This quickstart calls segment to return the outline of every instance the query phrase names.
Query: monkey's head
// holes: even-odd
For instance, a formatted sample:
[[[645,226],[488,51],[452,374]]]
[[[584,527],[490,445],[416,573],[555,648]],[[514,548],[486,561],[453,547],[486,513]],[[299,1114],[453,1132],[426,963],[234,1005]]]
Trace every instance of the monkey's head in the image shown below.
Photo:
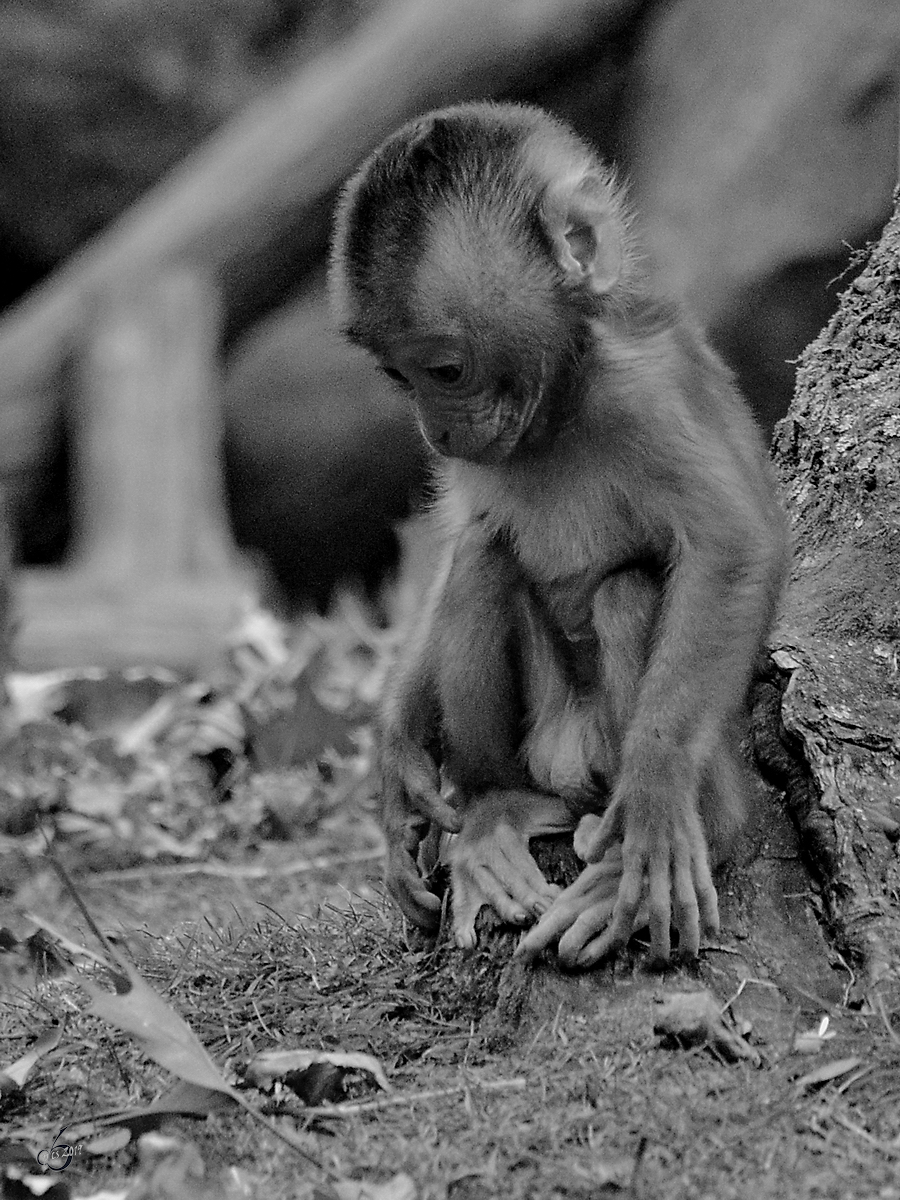
[[[331,286],[339,318],[349,339],[371,350],[389,376],[412,393],[424,437],[439,455],[495,464],[545,444],[571,419],[580,401],[579,386],[592,343],[590,321],[617,304],[632,262],[622,199],[607,168],[573,132],[538,109],[511,105],[472,104],[433,112],[404,126],[373,153],[347,185],[339,205],[331,267]]]

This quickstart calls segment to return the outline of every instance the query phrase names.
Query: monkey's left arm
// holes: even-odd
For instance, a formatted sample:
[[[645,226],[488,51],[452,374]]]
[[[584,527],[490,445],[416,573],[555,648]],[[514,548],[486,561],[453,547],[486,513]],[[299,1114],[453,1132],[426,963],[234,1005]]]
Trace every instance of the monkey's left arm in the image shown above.
[[[754,502],[735,471],[726,488],[688,478],[678,481],[683,518],[675,538],[653,650],[639,690],[636,709],[625,736],[620,770],[609,806],[601,819],[586,819],[576,836],[575,850],[590,866],[523,940],[521,952],[529,957],[560,936],[559,957],[566,966],[589,966],[628,940],[642,911],[649,919],[652,957],[663,962],[669,959],[671,925],[678,931],[682,954],[697,956],[701,934],[718,931],[718,910],[698,796],[704,766],[724,721],[741,706],[757,649],[766,634],[780,587],[785,557],[783,527],[776,508]],[[621,845],[620,879],[611,855]]]

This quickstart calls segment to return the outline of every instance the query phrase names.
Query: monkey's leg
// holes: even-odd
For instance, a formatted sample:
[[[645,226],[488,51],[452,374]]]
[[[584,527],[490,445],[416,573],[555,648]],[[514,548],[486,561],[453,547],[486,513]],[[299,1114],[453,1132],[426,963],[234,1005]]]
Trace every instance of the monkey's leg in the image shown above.
[[[480,544],[473,533],[460,544],[439,614],[439,688],[442,716],[444,777],[454,785],[463,819],[461,831],[451,840],[448,856],[451,866],[454,933],[459,946],[475,945],[475,920],[481,907],[489,904],[503,920],[518,924],[531,920],[547,910],[560,889],[547,883],[529,851],[529,837],[575,827],[569,807],[557,796],[535,789],[519,753],[523,722],[521,612],[529,603],[512,559],[501,546]]]
[[[601,583],[594,598],[594,624],[600,646],[601,685],[595,698],[596,717],[601,726],[594,743],[595,755],[591,763],[592,771],[603,778],[606,791],[612,791],[619,771],[622,743],[633,713],[640,684],[649,656],[651,639],[660,604],[660,585],[643,569],[620,572]],[[566,966],[590,967],[612,948],[608,935],[624,878],[621,840],[612,844],[600,860],[589,864],[579,878],[559,896],[551,908],[524,938],[519,951],[529,958],[559,938],[559,960]],[[715,746],[701,791],[705,814],[717,821],[723,813],[733,814],[721,820],[732,829],[737,824],[740,801],[739,770],[732,749],[722,740]],[[575,848],[581,854],[589,846],[605,818],[591,814],[583,818],[576,833]],[[640,893],[630,933],[647,923],[647,896]],[[699,838],[705,841],[698,813]]]
[[[434,574],[404,648],[388,681],[379,721],[378,758],[381,778],[380,821],[388,843],[384,882],[406,917],[424,928],[438,928],[442,902],[426,886],[419,867],[419,849],[433,824],[450,833],[462,827],[459,817],[442,793],[439,762],[440,711],[437,672],[437,630],[441,601],[453,568],[454,544],[447,538],[436,546]]]
[[[469,948],[476,944],[475,922],[479,911],[485,905],[491,906],[502,920],[514,924],[524,924],[548,910],[560,889],[545,880],[529,850],[530,837],[573,829],[573,819],[569,807],[560,797],[523,789],[495,789],[482,793],[470,802],[461,832],[450,840],[448,857],[451,865],[454,937],[459,946]]]

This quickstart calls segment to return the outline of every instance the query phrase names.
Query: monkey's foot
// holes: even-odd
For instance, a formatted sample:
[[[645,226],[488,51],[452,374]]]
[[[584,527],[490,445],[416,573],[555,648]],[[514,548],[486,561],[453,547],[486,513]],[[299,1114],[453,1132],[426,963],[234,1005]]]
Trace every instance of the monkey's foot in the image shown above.
[[[536,926],[525,934],[516,953],[530,960],[558,939],[558,957],[561,964],[569,968],[589,968],[600,960],[610,949],[608,933],[615,909],[623,873],[621,845],[610,848],[599,863],[588,865],[573,884],[560,893],[548,911],[543,914]],[[642,900],[629,932],[633,932],[646,925],[648,912],[646,900]]]
[[[559,797],[529,791],[496,789],[469,801],[461,832],[450,839],[448,854],[451,867],[454,938],[458,946],[469,949],[476,944],[475,921],[482,906],[489,904],[503,921],[522,925],[548,912],[561,890],[545,880],[529,850],[529,839],[544,834],[571,830],[575,823],[568,805]]]

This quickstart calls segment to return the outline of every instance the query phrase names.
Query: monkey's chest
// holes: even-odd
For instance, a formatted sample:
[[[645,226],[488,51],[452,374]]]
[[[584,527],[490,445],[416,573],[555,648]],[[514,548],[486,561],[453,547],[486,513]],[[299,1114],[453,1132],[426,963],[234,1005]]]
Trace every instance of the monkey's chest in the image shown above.
[[[565,675],[577,695],[595,690],[598,682],[599,641],[594,618],[594,598],[606,571],[602,568],[553,579],[534,579],[529,581],[529,588],[533,601],[548,632]]]
[[[637,533],[636,524],[610,503],[599,504],[569,496],[567,504],[549,505],[543,512],[521,508],[506,525],[505,538],[527,584],[534,603],[553,642],[570,683],[579,691],[593,688],[597,683],[598,637],[595,625],[595,597],[605,579],[631,564],[648,558],[648,547]]]
[[[547,601],[558,611],[560,620],[567,623],[567,599],[571,598],[574,613],[597,580],[646,552],[646,537],[640,522],[623,497],[598,483],[591,486],[555,479],[531,496],[525,494],[504,496],[507,503],[498,505],[492,514],[526,575],[547,590]]]

